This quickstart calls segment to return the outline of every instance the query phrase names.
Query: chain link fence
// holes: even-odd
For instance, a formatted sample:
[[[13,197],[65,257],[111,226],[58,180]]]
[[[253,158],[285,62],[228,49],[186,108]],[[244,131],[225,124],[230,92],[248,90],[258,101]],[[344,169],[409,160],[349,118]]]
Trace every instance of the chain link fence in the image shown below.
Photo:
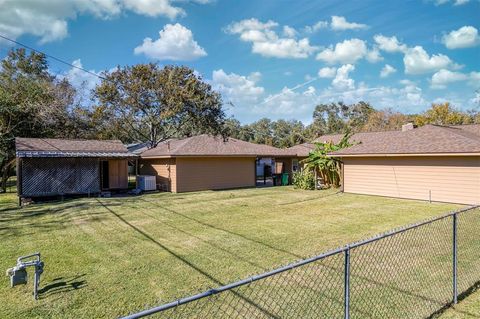
[[[480,281],[480,207],[472,207],[382,234],[269,272],[137,313],[124,318],[138,318],[153,315],[157,318],[422,318],[429,317],[456,302],[459,295],[465,293]]]

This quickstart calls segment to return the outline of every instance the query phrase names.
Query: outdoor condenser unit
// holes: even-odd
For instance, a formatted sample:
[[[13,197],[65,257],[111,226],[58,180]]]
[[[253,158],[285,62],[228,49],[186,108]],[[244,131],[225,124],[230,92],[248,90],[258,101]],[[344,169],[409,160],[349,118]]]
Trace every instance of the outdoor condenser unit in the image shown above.
[[[136,183],[137,181],[137,188],[142,190],[143,191],[149,191],[156,190],[156,176],[141,175],[137,176],[137,177]]]

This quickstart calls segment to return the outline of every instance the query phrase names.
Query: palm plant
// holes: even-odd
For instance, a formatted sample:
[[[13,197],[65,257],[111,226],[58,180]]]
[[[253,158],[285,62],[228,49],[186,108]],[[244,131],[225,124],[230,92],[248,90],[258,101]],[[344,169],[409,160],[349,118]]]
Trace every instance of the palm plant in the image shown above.
[[[341,163],[339,159],[334,157],[328,156],[329,153],[337,151],[352,145],[349,141],[352,133],[347,132],[337,144],[330,141],[325,143],[320,142],[316,144],[315,148],[306,159],[302,161],[305,165],[305,169],[306,169],[314,173],[316,181],[319,174],[326,186],[332,186],[336,187],[340,186]]]

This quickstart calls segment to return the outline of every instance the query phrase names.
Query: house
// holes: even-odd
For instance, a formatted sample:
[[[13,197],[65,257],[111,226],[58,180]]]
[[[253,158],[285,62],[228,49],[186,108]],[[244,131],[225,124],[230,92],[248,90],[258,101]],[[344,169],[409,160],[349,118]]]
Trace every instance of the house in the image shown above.
[[[128,152],[127,148],[119,140],[82,140],[60,139],[26,138],[15,138],[17,165],[17,189],[19,198],[26,198],[50,196],[99,193],[103,191],[126,189],[128,185],[127,160],[137,157],[133,154]]]
[[[333,152],[329,155],[340,158],[343,163],[343,191],[350,193],[377,195],[404,198],[468,204],[480,204],[480,125],[464,125],[452,126],[426,125],[415,129],[412,123],[403,126],[401,131],[375,132],[354,134],[351,140],[357,143],[348,148]],[[316,140],[338,142],[343,135],[324,135]]]
[[[266,158],[273,160],[274,166],[272,170],[279,172],[292,173],[293,160],[297,156],[294,152],[265,145],[251,143],[232,138],[225,139],[221,137],[216,137],[205,134],[181,139],[171,139],[141,153],[139,163],[139,174],[144,175],[155,175],[160,189],[175,192],[184,192],[206,190],[214,190],[256,186],[256,162]]]
[[[286,149],[288,150],[288,151],[293,153],[297,155],[296,156],[302,159],[308,157],[309,153],[315,149],[315,144],[313,143],[305,143],[301,144],[295,145]]]

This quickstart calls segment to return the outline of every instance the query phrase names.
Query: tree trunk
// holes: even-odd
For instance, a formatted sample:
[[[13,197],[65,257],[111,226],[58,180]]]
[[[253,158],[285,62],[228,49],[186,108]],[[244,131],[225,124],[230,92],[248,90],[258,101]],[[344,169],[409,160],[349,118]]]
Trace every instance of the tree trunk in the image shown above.
[[[1,179],[0,184],[0,193],[6,193],[7,189],[7,182],[10,176],[9,171],[10,173],[11,164],[12,166],[13,161],[9,159],[4,159],[0,164]]]
[[[1,181],[0,192],[2,193],[6,193],[7,189],[7,182],[9,177],[8,170],[9,169],[4,169],[3,173],[2,174]]]

